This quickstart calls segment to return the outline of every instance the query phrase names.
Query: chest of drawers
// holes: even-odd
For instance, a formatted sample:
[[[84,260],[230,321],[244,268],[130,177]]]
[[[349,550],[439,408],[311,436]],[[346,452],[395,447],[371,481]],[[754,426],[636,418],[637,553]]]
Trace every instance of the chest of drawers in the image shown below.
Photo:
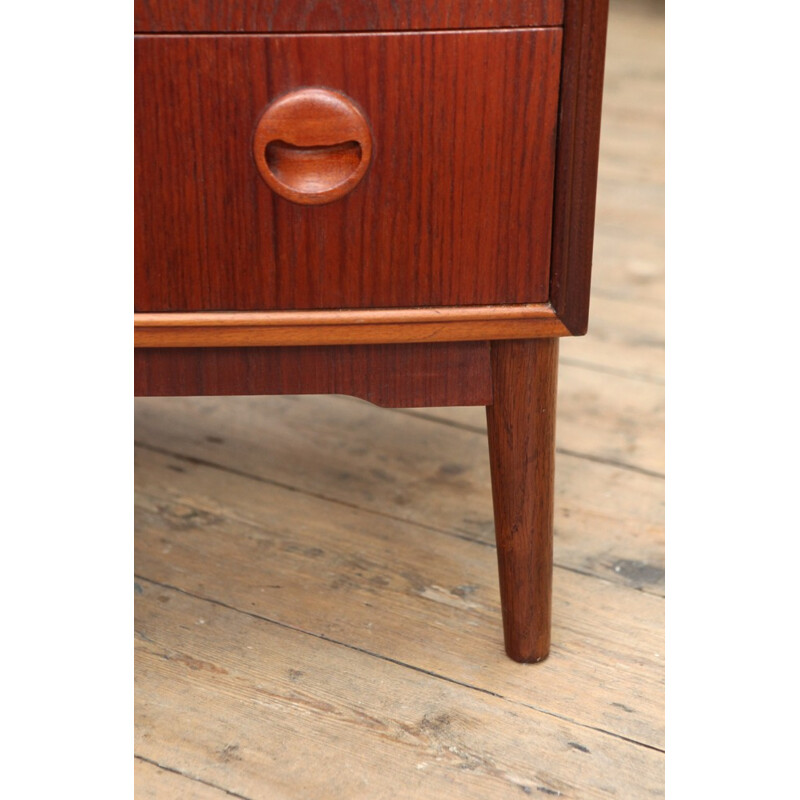
[[[135,382],[137,395],[336,393],[355,395],[385,406],[486,405],[506,650],[517,661],[540,661],[549,651],[555,406],[559,336],[584,334],[587,324],[607,0],[465,0],[450,2],[399,0],[250,0],[220,4],[205,0],[136,0],[136,166]]]

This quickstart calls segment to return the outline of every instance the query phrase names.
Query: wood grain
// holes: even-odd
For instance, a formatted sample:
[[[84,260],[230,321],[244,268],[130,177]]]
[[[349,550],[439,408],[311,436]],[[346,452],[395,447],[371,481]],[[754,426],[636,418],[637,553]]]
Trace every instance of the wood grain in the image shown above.
[[[364,652],[328,643],[324,663],[317,658],[318,638],[142,580],[136,606],[137,720],[136,751],[151,760],[176,762],[185,773],[228,788],[235,797],[256,800],[323,798],[330,800],[410,798],[417,800],[490,800],[539,795],[589,800],[654,796],[662,779],[663,754],[465,687],[434,679]]]
[[[339,397],[154,398],[137,400],[137,439],[180,455],[157,458],[137,452],[137,539],[137,566],[158,565],[158,574],[209,598],[183,606],[169,589],[143,581],[137,598],[136,743],[182,782],[209,789],[185,796],[199,800],[218,796],[202,779],[250,799],[298,797],[293,778],[309,782],[308,763],[321,772],[320,786],[306,794],[328,798],[468,797],[474,769],[507,771],[512,753],[521,753],[522,777],[567,776],[563,784],[531,781],[529,797],[549,797],[539,785],[576,798],[610,795],[635,800],[663,797],[663,757],[618,736],[663,747],[663,658],[663,581],[653,577],[663,566],[663,480],[605,462],[622,440],[631,455],[651,452],[658,425],[646,398],[619,375],[663,378],[663,141],[663,11],[635,0],[612,3],[603,127],[605,180],[598,203],[590,335],[561,343],[558,435],[565,447],[587,444],[585,458],[561,451],[557,457],[553,654],[534,669],[515,664],[502,654],[485,434],[459,428],[461,408],[436,423]],[[480,798],[526,796],[526,791],[500,777],[490,788],[481,773]],[[173,784],[143,793],[156,767],[141,774],[141,797],[183,798]],[[280,623],[310,632],[301,638],[271,637],[277,626],[252,615],[275,615]],[[374,670],[386,661],[374,652],[395,654],[408,681]],[[453,678],[484,690],[456,696],[441,691]],[[437,675],[416,668],[434,638]],[[511,704],[510,718],[482,709],[483,699],[494,708],[499,694]],[[409,544],[420,581],[418,592],[405,577]],[[547,713],[539,729],[528,727],[532,706]],[[215,616],[225,600],[238,604],[232,618]],[[435,762],[438,776],[428,784],[422,762]],[[577,729],[562,718],[578,710]],[[485,750],[470,721],[486,733]],[[248,472],[253,480],[237,480],[230,471]],[[409,740],[398,721],[419,732]],[[396,526],[389,516],[410,520],[407,527]],[[479,609],[446,605],[473,602]],[[204,469],[195,459],[221,465]],[[486,662],[473,654],[492,650]],[[331,775],[330,763],[346,765]],[[474,758],[461,760],[451,747]],[[230,670],[221,676],[207,666]]]
[[[562,356],[559,369],[558,419],[557,445],[561,452],[601,459],[605,462],[663,478],[665,461],[664,423],[665,419],[664,382],[649,380],[636,375],[612,374],[598,369],[586,368],[584,364],[565,363]],[[481,433],[486,433],[485,410],[475,407],[452,408],[409,410],[407,413],[441,421]],[[561,340],[561,352],[565,343],[574,340]],[[643,429],[642,420],[647,420],[649,424]]]
[[[334,3],[327,0],[244,0],[222,3],[211,0],[135,0],[135,29],[139,32],[258,32],[399,30],[498,27],[529,27],[561,24],[563,12],[563,0],[407,0],[339,0]]]
[[[226,790],[212,786],[207,783],[183,774],[173,769],[165,769],[141,758],[134,758],[134,797],[138,800],[163,800],[167,798],[171,800],[230,800],[231,796]]]
[[[665,372],[664,343],[665,316],[663,303],[659,306],[646,305],[594,292],[592,299],[592,318],[587,336],[579,338],[566,337],[562,342],[560,351],[561,363],[588,367],[594,371],[639,378],[663,386]],[[602,271],[610,267],[610,262],[599,262],[602,281]],[[598,241],[599,249],[610,248],[610,244]],[[632,235],[633,231],[626,232],[622,236]],[[621,237],[618,230],[616,238]]]
[[[363,176],[371,161],[372,139],[368,123],[360,109],[345,95],[322,88],[306,87],[279,97],[268,106],[258,121],[253,138],[253,155],[259,172],[273,191],[291,201],[305,205],[315,205],[334,201],[351,191]]]
[[[517,714],[533,708],[579,724],[583,731],[594,727],[656,748],[663,747],[663,599],[564,569],[555,570],[552,651],[547,661],[531,667],[515,663],[504,654],[496,555],[492,548],[425,528],[200,464],[137,448],[136,569],[139,576],[176,589],[410,666],[414,669],[504,697],[518,705]],[[403,694],[388,684],[382,694],[387,703]]]
[[[565,15],[559,111],[559,122],[554,205],[550,299],[559,317],[575,336],[587,332],[594,231],[599,143],[608,10],[608,0],[565,0]]]
[[[598,296],[603,295],[641,304],[663,319],[664,299],[664,176],[665,162],[664,139],[665,120],[664,55],[665,42],[663,15],[653,15],[648,8],[627,1],[624,13],[618,13],[609,29],[606,91],[604,96],[597,205],[595,268],[593,272],[593,321]]]
[[[491,352],[493,403],[486,410],[499,575],[506,653],[517,662],[540,662],[549,655],[553,558],[553,515],[555,460],[555,423],[558,357],[558,339],[493,342]]]
[[[437,344],[317,347],[136,349],[134,359],[136,396],[146,396],[313,394],[331,393],[352,395],[382,406],[407,407],[434,405],[488,404],[492,401],[488,343]]]
[[[559,28],[451,33],[318,36],[146,36],[136,38],[136,146],[135,303],[137,311],[224,311],[411,307],[546,302],[548,295],[552,198],[561,33]],[[349,95],[364,111],[373,129],[373,161],[365,177],[349,195],[324,206],[302,207],[275,196],[261,178],[252,158],[252,129],[268,101],[298,86],[326,86]]]
[[[495,543],[490,471],[485,428],[475,432],[458,426],[461,408],[450,409],[451,418],[432,420],[405,412],[391,412],[341,397],[145,398],[137,400],[136,429],[138,443],[252,476],[258,480],[292,486],[298,491],[493,547]],[[568,391],[560,402],[557,440],[563,444],[556,456],[555,534],[555,563],[606,581],[664,596],[664,480],[605,460],[604,451],[614,447],[613,399],[619,386],[612,376],[605,376],[610,389],[597,397],[601,408],[589,414],[582,402]],[[631,404],[631,438],[650,439],[653,424],[646,407]],[[592,431],[588,444],[595,446],[579,455],[573,449],[587,429]],[[592,430],[598,419],[605,421],[606,437]],[[562,369],[565,382],[571,374]]]
[[[402,342],[474,341],[501,338],[562,336],[569,333],[548,304],[498,306],[347,310],[302,312],[234,312],[144,313],[134,314],[134,347],[237,347],[336,344],[372,344]]]

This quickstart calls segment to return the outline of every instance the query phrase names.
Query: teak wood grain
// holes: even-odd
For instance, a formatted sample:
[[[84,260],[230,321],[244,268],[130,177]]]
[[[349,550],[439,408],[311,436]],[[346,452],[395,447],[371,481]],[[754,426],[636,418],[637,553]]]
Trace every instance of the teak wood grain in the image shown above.
[[[234,347],[401,343],[551,337],[569,334],[549,304],[495,306],[286,312],[139,313],[134,315],[134,347]]]
[[[372,139],[369,126],[360,109],[345,95],[322,88],[303,88],[282,95],[270,104],[259,119],[253,139],[253,156],[262,178],[276,194],[298,204],[315,205],[334,201],[351,191],[363,176],[371,161]]]
[[[608,0],[565,0],[565,16],[559,109],[559,124],[554,204],[550,300],[559,317],[574,336],[586,334],[588,319],[593,248],[603,82],[608,11]]]
[[[558,357],[558,338],[526,341],[494,342],[491,349],[493,402],[487,409],[487,421],[495,526],[506,652],[516,661],[537,662],[546,658],[550,651],[553,554],[553,514],[555,458],[555,428]]]
[[[513,30],[416,34],[233,36],[140,36],[136,42],[136,259],[135,303],[137,311],[206,311],[377,308],[547,302],[549,292],[551,222],[561,35],[560,29]],[[299,206],[275,195],[260,177],[252,155],[252,132],[265,106],[279,95],[302,86],[324,86],[348,95],[363,109],[373,132],[373,160],[364,178],[348,195],[324,206]]]
[[[411,0],[339,0],[335,3],[328,0],[248,0],[240,2],[215,2],[211,0],[135,0],[135,28],[137,32],[272,32],[397,30],[540,26],[560,24],[563,16],[563,0]]]
[[[136,349],[135,354],[135,395],[143,396],[260,395],[340,393],[359,397],[381,406],[404,407],[465,405],[487,405],[492,399],[488,342],[471,343],[314,347]]]

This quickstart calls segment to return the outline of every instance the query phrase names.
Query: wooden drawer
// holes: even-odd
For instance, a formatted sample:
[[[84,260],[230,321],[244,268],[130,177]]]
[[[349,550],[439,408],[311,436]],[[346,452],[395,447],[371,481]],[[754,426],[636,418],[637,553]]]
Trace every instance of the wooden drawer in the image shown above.
[[[136,41],[136,311],[237,311],[446,306],[534,303],[548,301],[561,33],[560,27],[506,30],[312,35],[140,35]],[[264,107],[285,92],[314,85],[344,93],[361,108],[372,130],[373,154],[366,175],[348,195],[324,205],[302,206],[277,196],[262,179],[253,156],[253,133]]]
[[[551,26],[562,24],[564,17],[564,0],[335,0],[225,0],[135,0],[135,32],[183,33],[188,32],[322,32],[460,29]]]

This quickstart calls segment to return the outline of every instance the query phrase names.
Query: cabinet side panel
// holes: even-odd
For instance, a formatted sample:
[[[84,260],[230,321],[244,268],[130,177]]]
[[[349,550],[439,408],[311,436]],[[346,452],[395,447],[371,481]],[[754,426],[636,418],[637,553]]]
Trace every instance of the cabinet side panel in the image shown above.
[[[581,335],[587,330],[594,230],[603,81],[608,11],[608,0],[566,0],[559,119],[559,135],[556,165],[555,199],[552,249],[551,302],[561,320],[573,335]]]

